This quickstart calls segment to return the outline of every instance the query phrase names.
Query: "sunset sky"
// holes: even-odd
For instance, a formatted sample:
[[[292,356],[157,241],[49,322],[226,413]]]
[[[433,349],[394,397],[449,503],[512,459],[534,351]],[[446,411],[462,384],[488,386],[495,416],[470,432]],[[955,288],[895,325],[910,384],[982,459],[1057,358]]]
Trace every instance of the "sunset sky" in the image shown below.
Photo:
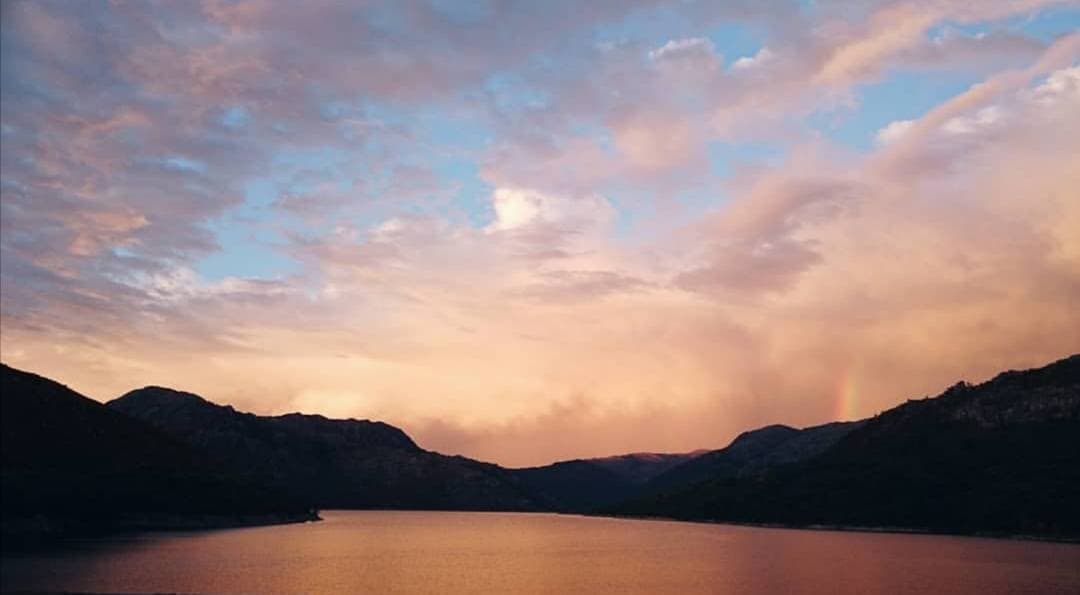
[[[101,401],[150,383],[186,390],[263,415],[296,411],[382,420],[403,428],[426,448],[514,465],[633,451],[682,451],[723,446],[742,430],[771,423],[801,426],[866,416],[964,379],[980,381],[1003,369],[1038,366],[1080,349],[1080,3],[1033,0],[483,2],[426,1],[374,3],[280,2],[4,2],[2,19],[2,230],[0,355],[5,363],[49,376]]]

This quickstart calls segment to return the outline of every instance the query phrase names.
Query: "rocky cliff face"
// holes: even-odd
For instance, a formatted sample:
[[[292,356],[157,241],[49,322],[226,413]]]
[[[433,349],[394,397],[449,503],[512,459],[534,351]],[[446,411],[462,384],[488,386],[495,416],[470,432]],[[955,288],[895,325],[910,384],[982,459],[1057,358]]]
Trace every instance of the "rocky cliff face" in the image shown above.
[[[1036,423],[1054,420],[1076,420],[1080,418],[1080,356],[1076,355],[1037,370],[1005,372],[978,386],[959,381],[937,398],[910,402],[896,409],[892,415],[907,418],[923,416],[947,417],[958,422],[971,424],[986,429],[1026,423]]]

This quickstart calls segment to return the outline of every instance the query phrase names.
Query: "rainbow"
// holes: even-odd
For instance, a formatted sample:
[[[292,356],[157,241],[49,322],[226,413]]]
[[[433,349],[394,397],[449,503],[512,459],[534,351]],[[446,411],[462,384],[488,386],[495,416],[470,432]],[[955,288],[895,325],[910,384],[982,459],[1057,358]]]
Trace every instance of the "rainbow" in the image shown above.
[[[841,375],[837,388],[834,417],[837,421],[846,421],[858,419],[858,380],[855,372],[850,369]]]

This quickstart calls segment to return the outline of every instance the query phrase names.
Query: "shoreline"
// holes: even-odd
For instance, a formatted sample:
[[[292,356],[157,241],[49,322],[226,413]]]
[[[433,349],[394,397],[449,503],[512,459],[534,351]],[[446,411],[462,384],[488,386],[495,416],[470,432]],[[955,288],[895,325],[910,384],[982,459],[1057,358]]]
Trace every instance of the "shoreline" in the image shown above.
[[[276,513],[256,515],[135,515],[109,523],[97,525],[64,519],[49,518],[41,515],[28,518],[4,519],[3,555],[14,554],[24,551],[57,546],[70,539],[96,538],[155,532],[195,532],[321,522],[320,512],[460,512],[512,514],[545,514],[605,519],[667,522],[785,530],[919,535],[1053,543],[1080,545],[1080,536],[1055,536],[993,532],[966,532],[905,527],[817,524],[799,524],[731,521],[706,519],[691,519],[653,515],[634,515],[549,511],[410,509],[364,508],[336,508],[298,513]]]
[[[204,531],[318,522],[323,520],[318,511],[314,509],[302,512],[245,514],[138,513],[95,522],[76,518],[68,518],[38,514],[29,516],[7,517],[2,519],[2,543],[0,550],[4,555],[8,554],[57,546],[70,539],[99,538],[142,533]]]
[[[788,530],[846,532],[857,533],[874,533],[961,537],[1018,541],[1026,541],[1080,545],[1080,536],[1050,536],[996,532],[968,532],[902,527],[819,524],[806,525],[783,523],[748,522],[705,519],[691,519],[672,517],[645,515],[598,514],[584,513],[564,513],[579,516],[627,520],[658,521],[699,524],[727,525],[731,526]]]

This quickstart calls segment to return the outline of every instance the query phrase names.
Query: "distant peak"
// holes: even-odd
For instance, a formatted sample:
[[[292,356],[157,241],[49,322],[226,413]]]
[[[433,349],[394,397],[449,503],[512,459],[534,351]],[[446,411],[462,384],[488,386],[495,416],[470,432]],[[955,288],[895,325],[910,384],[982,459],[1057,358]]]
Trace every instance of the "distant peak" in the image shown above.
[[[772,424],[755,429],[746,431],[740,434],[736,439],[737,440],[741,438],[755,436],[761,436],[771,434],[778,434],[795,432],[799,431],[796,428],[782,424]]]
[[[188,392],[155,385],[151,385],[130,391],[110,402],[110,404],[116,403],[121,404],[131,404],[136,403],[143,404],[164,405],[168,404],[177,405],[200,405],[216,407],[222,407],[196,394]]]
[[[192,398],[203,400],[203,398],[196,394],[158,385],[149,385],[129,392],[131,393],[144,393],[170,395],[179,397]]]
[[[773,424],[756,429],[747,431],[740,434],[733,440],[729,446],[733,446],[742,443],[764,439],[774,439],[798,433],[798,429],[782,424]]]

